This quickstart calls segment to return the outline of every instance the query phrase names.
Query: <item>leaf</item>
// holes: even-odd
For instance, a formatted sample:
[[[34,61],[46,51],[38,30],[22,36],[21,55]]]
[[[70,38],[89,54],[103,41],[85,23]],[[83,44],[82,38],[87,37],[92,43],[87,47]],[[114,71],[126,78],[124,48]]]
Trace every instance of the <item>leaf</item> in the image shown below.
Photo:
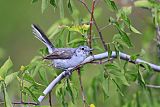
[[[78,38],[76,39],[75,39],[69,42],[68,44],[70,45],[71,44],[75,44],[83,42],[85,42],[85,40],[83,39]]]
[[[67,79],[67,87],[66,87],[71,97],[72,103],[75,104],[74,93],[73,94],[71,83],[70,84],[69,79]]]
[[[57,7],[56,2],[55,0],[50,0],[50,4],[55,7]]]
[[[145,87],[145,83],[142,73],[140,71],[140,67],[139,66],[141,65],[137,65],[138,72],[138,76],[136,77],[138,77],[138,81],[141,87],[142,85],[143,89]]]
[[[112,80],[115,84],[117,87],[119,93],[123,96],[124,96],[124,95],[118,83],[113,79]]]
[[[115,45],[116,48],[118,48],[118,50],[123,50],[123,49],[122,45],[128,48],[128,46],[122,39],[121,35],[119,34],[115,34],[113,38],[114,43],[116,40],[117,43]]]
[[[61,19],[64,18],[64,11],[63,0],[59,0],[59,5],[60,13],[60,17]]]
[[[32,84],[35,84],[35,82],[33,78],[28,74],[25,74],[23,78],[25,80]]]
[[[31,95],[34,101],[38,102],[38,99],[34,94],[28,87],[24,87],[24,92],[26,92]]]
[[[41,68],[42,69],[38,71],[38,73],[40,77],[44,84],[45,85],[49,84],[48,83],[46,72],[47,71],[45,71]]]
[[[73,12],[72,5],[71,4],[71,0],[68,0],[68,9],[69,9],[72,14]]]
[[[6,75],[9,70],[13,65],[13,64],[10,58],[8,58],[8,59],[3,65],[0,69],[0,76],[3,78],[5,78]]]
[[[42,0],[41,9],[41,10],[43,14],[44,12],[48,6],[48,0]]]
[[[108,79],[104,79],[102,82],[102,87],[104,95],[104,99],[108,99],[106,98],[109,97],[109,79],[107,78]]]
[[[110,49],[110,44],[107,45],[108,51],[108,58],[109,60],[112,54],[111,47]]]
[[[118,9],[114,1],[112,0],[104,0],[107,5],[108,5],[110,9],[115,10],[117,11]]]
[[[6,87],[4,83],[3,84],[4,96],[5,103],[5,107],[13,107],[9,96],[6,90]]]
[[[127,15],[131,14],[132,10],[132,6],[126,6],[128,7],[123,7],[122,9],[125,14]]]
[[[112,64],[107,64],[105,65],[106,69],[110,70],[109,74],[111,78],[112,78],[118,83],[119,83],[129,86],[129,84],[125,77],[124,73],[122,71],[121,73],[121,68],[116,65],[114,63]]]
[[[151,66],[146,63],[140,63],[140,65],[142,65],[145,69],[147,72],[150,72],[154,70],[152,69]]]
[[[134,4],[136,7],[143,7],[148,8],[152,8],[153,4],[150,2],[146,0],[142,0],[138,1],[135,1]]]
[[[35,3],[39,1],[37,0],[32,0],[31,3]]]
[[[90,26],[88,24],[84,24],[82,25],[78,25],[68,26],[64,26],[70,31],[74,31],[79,33],[83,35],[86,33],[88,32],[86,31],[88,31]]]
[[[128,48],[133,47],[133,46],[127,34],[123,31],[120,31],[119,29],[119,34],[121,35],[123,42],[127,44]]]
[[[16,72],[12,73],[6,76],[5,81],[6,86],[8,86],[12,81],[13,83],[13,80],[17,77],[18,73],[19,72]]]
[[[143,34],[131,25],[129,26],[131,27],[129,27],[131,31],[138,34]]]

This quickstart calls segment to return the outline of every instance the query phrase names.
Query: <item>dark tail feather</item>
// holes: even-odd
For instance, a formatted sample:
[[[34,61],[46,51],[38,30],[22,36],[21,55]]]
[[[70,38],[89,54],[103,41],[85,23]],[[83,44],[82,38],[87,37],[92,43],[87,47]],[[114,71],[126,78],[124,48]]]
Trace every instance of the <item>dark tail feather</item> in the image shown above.
[[[54,47],[52,43],[50,41],[45,34],[39,27],[34,24],[32,24],[31,27],[32,27],[33,33],[37,39],[38,39],[46,45],[48,49],[49,53],[52,53],[54,49]]]

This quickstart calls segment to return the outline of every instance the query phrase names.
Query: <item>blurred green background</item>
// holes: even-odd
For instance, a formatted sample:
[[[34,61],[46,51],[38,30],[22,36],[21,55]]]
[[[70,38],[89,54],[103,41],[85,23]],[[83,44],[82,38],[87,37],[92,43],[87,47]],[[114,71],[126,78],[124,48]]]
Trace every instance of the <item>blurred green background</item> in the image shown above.
[[[32,33],[31,26],[32,23],[38,24],[46,31],[51,24],[58,18],[58,15],[55,15],[55,14],[52,7],[52,9],[47,9],[47,10],[43,15],[41,12],[40,2],[35,4],[31,5],[31,0],[16,0],[12,1],[8,0],[1,0],[0,3],[0,50],[0,65],[2,64],[4,60],[5,60],[10,56],[14,63],[14,67],[17,69],[20,65],[25,65],[29,63],[29,62],[33,57],[33,56],[37,54],[37,50],[43,45],[36,39],[35,39]]]

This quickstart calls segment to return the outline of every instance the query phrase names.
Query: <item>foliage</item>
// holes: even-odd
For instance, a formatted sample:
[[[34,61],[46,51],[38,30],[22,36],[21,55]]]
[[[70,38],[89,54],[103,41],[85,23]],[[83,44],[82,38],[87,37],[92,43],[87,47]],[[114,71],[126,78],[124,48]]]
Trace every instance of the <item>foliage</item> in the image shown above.
[[[91,78],[86,77],[90,83],[85,88],[86,95],[87,101],[90,107],[101,106],[101,104],[108,104],[110,98],[115,92],[118,97],[115,102],[115,104],[110,104],[112,106],[133,107],[137,106],[138,107],[156,107],[160,106],[158,98],[153,97],[156,92],[152,93],[152,89],[147,88],[145,84],[154,83],[159,83],[157,79],[152,79],[154,76],[158,78],[159,77],[152,73],[152,69],[148,65],[143,63],[131,65],[128,61],[122,61],[119,57],[115,60],[112,60],[98,66],[91,66],[99,68],[97,73],[95,69],[95,75]],[[7,89],[14,79],[17,81],[19,85],[20,94],[21,98],[24,102],[31,101],[38,102],[38,96],[43,95],[43,91],[47,86],[51,80],[50,78],[54,79],[61,71],[60,71],[49,66],[49,62],[42,60],[41,56],[45,56],[47,53],[47,48],[39,49],[39,55],[34,57],[30,63],[25,66],[21,66],[18,72],[9,73],[9,72],[13,65],[13,64],[10,58],[1,66],[0,71],[0,90],[3,94],[4,98],[4,103],[5,107],[12,107],[11,99],[8,94]],[[82,11],[79,9],[74,0],[42,0],[41,5],[41,10],[43,14],[48,7],[48,6],[52,6],[56,11],[59,11],[61,19],[55,22],[50,28],[47,33],[48,37],[52,40],[54,37],[54,45],[57,47],[76,47],[80,45],[88,45],[87,41],[89,37],[90,25],[89,26],[90,18],[90,13],[86,14],[83,18],[79,17]],[[116,51],[118,56],[119,51],[123,51],[129,49],[133,49],[134,45],[130,37],[133,33],[141,36],[143,34],[133,26],[129,17],[132,13],[133,9],[133,6],[123,7],[118,7],[116,3],[112,0],[104,0],[105,6],[115,15],[109,17],[108,24],[112,29],[116,29],[116,33],[112,35],[112,41],[106,42],[108,50],[111,56],[112,51]],[[58,84],[56,88],[52,94],[56,96],[58,102],[64,107],[79,106],[83,106],[79,102],[81,97],[79,91],[80,89],[76,82],[78,81],[75,75],[70,78],[64,79]],[[152,0],[139,0],[134,2],[135,8],[146,8],[151,10],[152,17],[155,27],[159,26],[160,20],[160,6],[158,1]],[[104,51],[99,43],[101,41],[95,29],[90,32],[92,32],[92,47],[96,49],[95,53],[100,53]],[[94,11],[94,18],[96,19],[102,16],[101,10],[98,6]],[[85,73],[91,71],[90,67],[85,66],[81,72],[83,77]],[[130,57],[133,60],[137,59],[141,54],[134,54]],[[32,4],[41,1],[39,0],[32,0]],[[69,11],[70,17],[64,14],[64,13]],[[140,98],[144,95],[144,99]],[[82,3],[77,1],[80,5]],[[143,66],[144,68],[139,67]],[[106,36],[105,34],[102,36]]]

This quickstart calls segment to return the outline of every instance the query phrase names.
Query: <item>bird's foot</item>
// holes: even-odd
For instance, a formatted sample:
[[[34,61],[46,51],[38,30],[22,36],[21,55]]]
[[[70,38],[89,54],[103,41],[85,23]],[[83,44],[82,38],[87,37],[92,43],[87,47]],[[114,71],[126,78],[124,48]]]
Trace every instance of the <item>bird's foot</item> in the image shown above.
[[[65,75],[68,77],[70,77],[72,74],[71,70],[67,70],[69,69],[65,70]]]

